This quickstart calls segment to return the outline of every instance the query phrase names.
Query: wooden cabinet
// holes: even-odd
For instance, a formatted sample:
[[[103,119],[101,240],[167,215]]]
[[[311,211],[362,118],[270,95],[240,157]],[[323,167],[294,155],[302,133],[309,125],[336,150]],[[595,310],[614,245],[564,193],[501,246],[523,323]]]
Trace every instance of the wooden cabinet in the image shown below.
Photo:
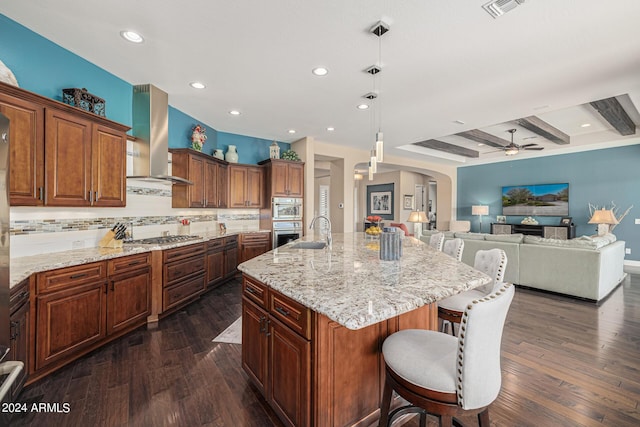
[[[263,207],[264,197],[263,198],[264,189],[263,168],[255,166],[232,164],[228,166],[229,172],[229,201],[228,208],[241,208],[245,207],[258,208]]]
[[[194,185],[177,184],[173,186],[172,197],[172,208],[227,208],[227,166],[226,162],[191,149],[171,149],[172,157],[172,174],[190,180]]]
[[[9,304],[10,312],[10,350],[6,360],[15,360],[24,362],[24,367],[15,381],[12,386],[9,394],[10,398],[9,401],[16,401],[17,396],[21,391],[28,377],[29,367],[30,339],[29,341],[30,321],[29,312],[30,308],[28,285],[29,280],[27,279],[22,282],[10,290],[10,300]]]
[[[271,240],[270,233],[260,232],[262,233],[242,233],[240,237],[240,254],[238,264],[240,264],[248,260],[267,252],[271,249]]]
[[[206,253],[205,246],[205,242],[196,244],[184,246],[163,251],[163,295],[162,300],[163,312],[181,306],[202,294],[205,289],[205,257]]]
[[[266,400],[286,426],[309,426],[311,421],[311,324],[312,312],[302,305],[248,277],[243,276],[243,330],[242,367],[263,394]]]
[[[207,288],[209,289],[219,285],[236,274],[238,262],[238,237],[234,235],[211,240],[207,244]]]
[[[11,205],[37,206],[44,204],[44,108],[39,104],[0,92],[0,112],[10,119],[10,178],[9,182],[10,200]]]
[[[266,166],[267,185],[268,189],[267,193],[272,197],[293,197],[302,198],[304,195],[304,163],[292,161],[276,159],[269,159],[258,163]]]
[[[95,206],[121,207],[126,205],[126,131],[130,128],[87,112],[12,86],[0,83],[0,110],[10,118],[10,169],[10,200],[12,205],[35,206],[39,205],[76,207]]]
[[[36,277],[36,294],[31,300],[31,306],[35,308],[35,353],[34,380],[40,378],[48,373],[117,337],[146,323],[146,318],[150,311],[150,292],[151,288],[150,253],[143,253],[120,258],[38,273]]]

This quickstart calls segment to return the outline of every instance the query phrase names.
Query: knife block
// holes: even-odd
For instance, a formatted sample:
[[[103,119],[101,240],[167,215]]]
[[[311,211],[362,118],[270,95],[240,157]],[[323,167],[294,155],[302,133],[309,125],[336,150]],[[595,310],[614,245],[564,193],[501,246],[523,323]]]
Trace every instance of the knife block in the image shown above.
[[[99,242],[99,247],[108,248],[119,248],[123,247],[123,241],[115,238],[115,234],[114,232],[110,230],[105,235]]]

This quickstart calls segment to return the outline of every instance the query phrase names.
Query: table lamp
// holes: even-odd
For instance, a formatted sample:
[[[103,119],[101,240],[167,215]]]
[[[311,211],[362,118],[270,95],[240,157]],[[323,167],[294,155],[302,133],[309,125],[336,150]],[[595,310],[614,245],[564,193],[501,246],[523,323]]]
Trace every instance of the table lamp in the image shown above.
[[[415,224],[428,223],[429,221],[424,211],[412,211],[409,216],[407,222],[410,222],[414,223],[414,232],[414,236],[419,239],[421,235],[422,226],[418,227],[417,228]]]
[[[472,215],[477,216],[479,216],[480,233],[482,233],[482,216],[484,215],[488,215],[489,211],[489,209],[487,205],[473,205],[472,208]]]
[[[598,236],[603,236],[609,232],[609,226],[614,224],[618,224],[618,221],[612,211],[602,208],[602,209],[594,211],[592,216],[588,223],[591,224],[598,224],[597,232]]]

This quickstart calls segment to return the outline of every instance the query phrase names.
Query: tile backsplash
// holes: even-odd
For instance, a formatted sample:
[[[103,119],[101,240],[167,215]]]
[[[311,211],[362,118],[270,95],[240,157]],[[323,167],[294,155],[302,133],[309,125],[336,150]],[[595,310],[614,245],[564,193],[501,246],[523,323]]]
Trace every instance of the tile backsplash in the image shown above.
[[[132,227],[135,239],[156,236],[167,230],[171,234],[178,234],[181,219],[187,219],[191,222],[190,233],[195,234],[218,230],[218,222],[224,222],[229,230],[257,230],[259,226],[259,211],[255,209],[176,209],[171,207],[171,186],[163,183],[134,180],[129,179],[127,187],[127,206],[123,208],[60,208],[38,207],[11,207],[10,214],[11,258],[97,246],[102,236],[118,222],[128,224]]]

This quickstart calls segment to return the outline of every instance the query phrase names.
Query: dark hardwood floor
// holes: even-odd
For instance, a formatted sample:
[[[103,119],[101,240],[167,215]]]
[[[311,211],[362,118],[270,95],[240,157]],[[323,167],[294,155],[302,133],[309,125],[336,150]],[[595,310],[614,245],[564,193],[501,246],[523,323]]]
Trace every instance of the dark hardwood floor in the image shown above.
[[[27,413],[12,419],[11,426],[282,426],[258,394],[249,384],[240,364],[240,345],[212,343],[212,339],[241,315],[239,280],[235,280],[204,296],[183,310],[162,320],[156,329],[142,328],[100,349],[24,390],[19,398],[20,402],[70,403],[70,413]],[[518,288],[505,325],[502,353],[503,383],[501,393],[490,409],[492,426],[640,426],[640,275],[632,275],[601,305]],[[429,426],[437,426],[435,418],[429,417]],[[407,426],[418,426],[413,419]]]

